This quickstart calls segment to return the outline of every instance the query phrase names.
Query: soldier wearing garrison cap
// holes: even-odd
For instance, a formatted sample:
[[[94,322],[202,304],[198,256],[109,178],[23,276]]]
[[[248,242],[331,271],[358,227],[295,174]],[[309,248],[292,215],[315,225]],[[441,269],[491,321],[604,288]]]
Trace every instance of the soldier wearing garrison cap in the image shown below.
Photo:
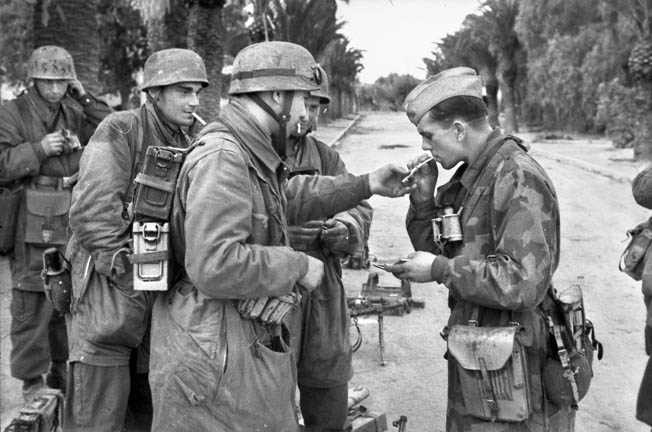
[[[114,113],[102,122],[93,136],[81,161],[79,182],[73,194],[69,220],[73,235],[69,247],[69,256],[72,263],[73,307],[67,317],[70,345],[69,390],[66,395],[64,431],[98,431],[149,431],[151,423],[151,396],[148,383],[149,344],[148,330],[153,298],[150,291],[134,291],[132,266],[128,258],[131,254],[131,235],[134,216],[131,210],[134,180],[144,160],[148,146],[189,148],[192,138],[193,114],[199,105],[199,93],[208,83],[204,62],[197,53],[185,49],[166,49],[152,54],[145,63],[142,91],[146,93],[146,102],[140,108]]]
[[[557,406],[543,394],[542,370],[547,350],[546,326],[539,309],[551,286],[551,281],[559,261],[559,207],[553,185],[543,169],[527,152],[527,148],[519,138],[503,135],[499,129],[492,130],[487,120],[487,109],[482,99],[481,78],[470,68],[460,67],[444,71],[423,81],[408,95],[405,106],[408,117],[422,137],[422,150],[430,152],[409,163],[409,168],[431,156],[435,159],[416,173],[417,189],[411,194],[406,226],[415,251],[406,261],[390,268],[397,278],[420,282],[436,281],[449,289],[450,318],[444,334],[461,326],[477,323],[478,328],[509,326],[511,321],[520,323],[516,339],[524,345],[526,362],[521,379],[529,385],[511,406],[522,406],[518,411],[498,410],[505,389],[495,389],[492,382],[483,384],[485,398],[467,384],[467,370],[474,361],[449,340],[447,431],[573,431],[574,413],[569,406]],[[445,169],[451,169],[461,163],[449,182],[435,190],[439,165]],[[443,227],[445,218],[447,224],[457,220],[459,225]]]
[[[10,252],[10,264],[12,283],[10,312],[12,316],[10,334],[12,345],[9,362],[12,376],[23,381],[23,398],[30,401],[38,389],[46,385],[65,391],[66,363],[68,356],[65,321],[64,316],[47,301],[41,271],[43,267],[43,251],[55,246],[62,254],[65,248],[71,192],[78,169],[83,148],[101,120],[112,111],[109,107],[87,92],[77,78],[72,56],[66,49],[56,46],[41,46],[33,51],[27,63],[27,75],[31,85],[25,93],[0,107],[0,187],[4,191],[0,209],[0,252]]]
[[[188,156],[181,169],[175,189],[170,226],[174,271],[178,280],[169,290],[158,297],[153,308],[150,374],[154,405],[153,431],[298,431],[295,408],[296,367],[285,317],[289,310],[318,286],[324,274],[324,266],[320,260],[290,247],[287,226],[335,214],[354,206],[374,192],[396,197],[410,191],[400,181],[405,169],[389,166],[364,176],[343,175],[339,177],[299,176],[287,180],[289,169],[284,163],[287,137],[306,114],[305,101],[311,91],[318,89],[321,77],[314,58],[304,47],[287,42],[265,42],[246,47],[235,57],[229,94],[231,98],[217,121],[206,126],[198,138],[199,146]]]

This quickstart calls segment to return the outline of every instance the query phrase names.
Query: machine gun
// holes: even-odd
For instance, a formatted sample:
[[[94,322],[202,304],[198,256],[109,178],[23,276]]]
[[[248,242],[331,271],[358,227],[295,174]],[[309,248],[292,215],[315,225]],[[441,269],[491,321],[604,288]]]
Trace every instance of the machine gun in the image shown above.
[[[413,307],[420,308],[425,308],[425,301],[420,300],[416,300],[412,298],[411,286],[409,281],[403,280],[400,287],[394,287],[380,286],[378,273],[370,271],[367,282],[362,284],[362,289],[359,296],[353,297],[347,297],[347,304],[349,308],[351,318],[357,332],[357,338],[352,346],[353,352],[357,351],[360,347],[362,343],[362,335],[358,323],[358,317],[369,315],[377,315],[380,353],[380,362],[381,366],[387,365],[384,359],[384,315],[388,314],[401,316],[405,313],[410,313]]]

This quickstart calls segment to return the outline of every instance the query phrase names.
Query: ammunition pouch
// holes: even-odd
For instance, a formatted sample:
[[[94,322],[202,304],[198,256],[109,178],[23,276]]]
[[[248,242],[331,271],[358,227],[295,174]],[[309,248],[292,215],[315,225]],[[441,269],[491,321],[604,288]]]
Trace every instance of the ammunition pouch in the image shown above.
[[[135,178],[135,196],[133,210],[135,217],[140,220],[150,219],[162,221],[167,221],[171,210],[174,190],[180,169],[188,149],[181,149],[169,147],[161,147],[151,146],[147,149],[142,169]]]
[[[648,220],[627,231],[627,236],[631,239],[621,255],[619,262],[619,270],[627,274],[635,280],[640,281],[643,276],[643,272],[645,264],[645,259],[646,253],[652,241],[652,222]]]
[[[16,223],[17,219],[19,206],[23,191],[23,187],[19,184],[7,185],[0,187],[0,254],[5,254],[9,252],[13,249],[15,238]]]
[[[491,421],[520,422],[526,420],[532,411],[526,352],[517,337],[518,325],[503,327],[480,327],[473,325],[453,325],[448,336],[448,351],[456,360],[460,377],[465,407],[469,415]]]
[[[25,190],[26,206],[25,243],[40,245],[41,247],[65,245],[68,225],[68,215],[71,203],[71,190],[63,188],[62,179],[39,176]]]

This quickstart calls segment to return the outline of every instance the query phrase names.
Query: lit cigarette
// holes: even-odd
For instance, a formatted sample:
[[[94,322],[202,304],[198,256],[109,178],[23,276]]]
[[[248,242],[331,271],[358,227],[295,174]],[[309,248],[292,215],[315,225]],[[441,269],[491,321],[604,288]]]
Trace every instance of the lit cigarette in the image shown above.
[[[300,134],[301,132],[301,125],[299,122],[297,125],[297,133]]]
[[[207,124],[199,115],[194,112],[193,111],[192,116],[203,126],[205,126]]]
[[[432,156],[431,156],[426,159],[418,164],[410,170],[409,174],[404,178],[402,179],[402,183],[406,183],[415,175],[418,170],[434,159]]]

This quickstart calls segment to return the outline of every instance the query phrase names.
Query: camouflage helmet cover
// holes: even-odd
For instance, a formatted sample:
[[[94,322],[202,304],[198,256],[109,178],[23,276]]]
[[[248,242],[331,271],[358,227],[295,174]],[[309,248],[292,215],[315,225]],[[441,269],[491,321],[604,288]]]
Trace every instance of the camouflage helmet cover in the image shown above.
[[[324,69],[319,65],[317,65],[318,70],[319,69],[321,77],[321,81],[320,86],[318,90],[311,91],[311,96],[320,98],[320,104],[325,105],[329,104],[331,100],[329,94],[329,81],[328,76]]]
[[[448,69],[428,78],[420,83],[410,92],[406,98],[404,106],[409,120],[416,126],[426,113],[441,102],[456,96],[468,96],[482,99],[482,80],[473,69],[466,67],[457,67]]]
[[[253,44],[244,48],[239,52],[234,60],[229,95],[267,91],[307,91],[318,90],[321,79],[321,74],[313,57],[308,50],[301,46],[293,43],[276,41]]]
[[[207,78],[205,65],[201,57],[197,53],[186,49],[172,48],[154,52],[147,60],[144,67],[143,83],[141,86],[141,92],[153,87],[165,86],[182,82],[200,82],[205,88],[209,84]]]
[[[33,51],[28,61],[27,70],[27,74],[28,78],[37,79],[67,79],[72,80],[77,78],[72,57],[68,51],[63,48],[56,46],[41,46]]]

